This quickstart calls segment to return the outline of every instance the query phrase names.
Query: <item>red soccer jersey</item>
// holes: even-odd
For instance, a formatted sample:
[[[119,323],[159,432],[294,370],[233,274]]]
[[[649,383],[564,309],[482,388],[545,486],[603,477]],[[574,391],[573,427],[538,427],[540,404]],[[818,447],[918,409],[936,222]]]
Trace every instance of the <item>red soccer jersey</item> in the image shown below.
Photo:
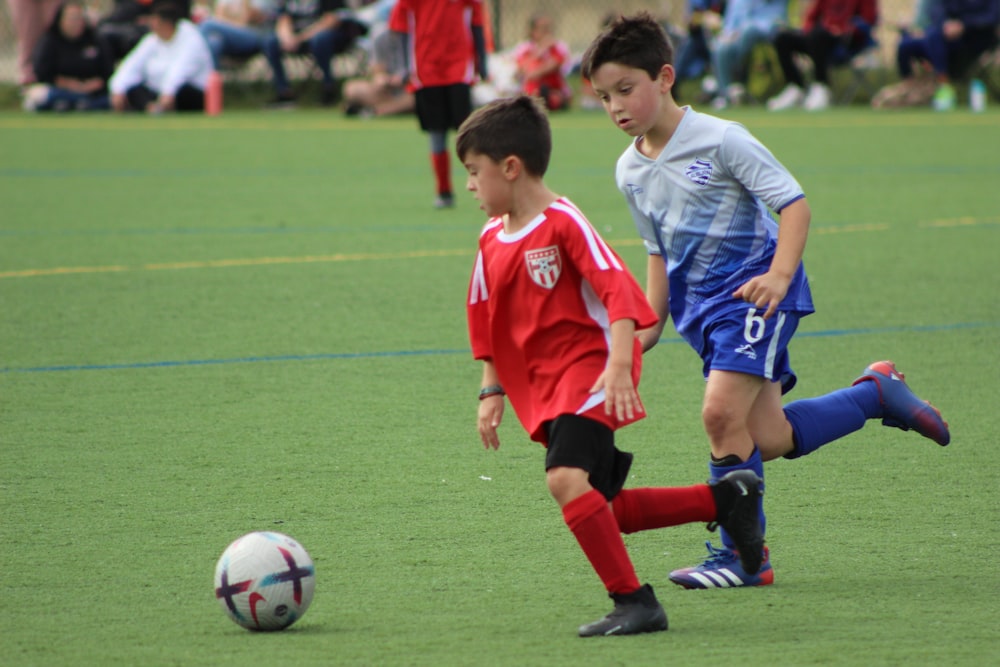
[[[513,58],[521,70],[529,72],[539,69],[541,65],[549,61],[553,61],[559,64],[559,68],[539,79],[525,80],[522,86],[522,92],[528,95],[541,96],[543,87],[560,92],[568,98],[572,95],[572,90],[566,78],[566,73],[571,55],[568,47],[564,42],[556,41],[540,51],[536,45],[529,41],[524,41],[514,48]]]
[[[604,392],[588,393],[606,365],[610,350],[610,324],[620,319],[634,319],[637,329],[651,326],[658,321],[633,275],[569,199],[560,198],[523,229],[514,234],[506,234],[501,218],[490,219],[484,228],[470,285],[467,312],[473,357],[494,362],[501,383],[517,415],[532,439],[546,444],[547,437],[542,424],[563,414],[582,414],[615,429],[642,417],[621,421],[604,413]],[[633,381],[638,384],[641,362],[641,347],[636,339],[633,350]]]
[[[392,31],[409,34],[410,87],[414,90],[434,86],[444,86],[464,83],[471,85],[475,79],[475,52],[471,30],[472,26],[483,26],[483,10],[481,0],[398,0],[390,16],[389,27]]]

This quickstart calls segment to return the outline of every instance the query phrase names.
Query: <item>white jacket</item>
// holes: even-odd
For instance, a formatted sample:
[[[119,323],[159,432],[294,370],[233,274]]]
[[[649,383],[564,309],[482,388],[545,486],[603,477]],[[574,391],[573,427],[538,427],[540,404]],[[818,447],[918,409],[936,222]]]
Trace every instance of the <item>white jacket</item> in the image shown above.
[[[210,50],[202,34],[190,21],[182,19],[177,24],[174,36],[168,41],[161,40],[155,33],[148,33],[125,58],[120,64],[108,83],[112,94],[123,94],[133,87],[142,84],[159,94],[174,95],[186,82],[204,91],[210,73],[214,68]]]

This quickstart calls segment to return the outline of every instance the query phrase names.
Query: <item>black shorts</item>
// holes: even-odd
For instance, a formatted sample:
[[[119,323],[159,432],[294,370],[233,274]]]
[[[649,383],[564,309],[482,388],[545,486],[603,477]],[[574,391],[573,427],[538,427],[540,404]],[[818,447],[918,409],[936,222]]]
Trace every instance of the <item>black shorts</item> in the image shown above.
[[[415,109],[422,130],[427,132],[434,131],[445,131],[449,129],[457,129],[472,112],[471,87],[467,84],[456,84],[447,86],[433,86],[420,89],[415,92]]]
[[[631,453],[621,451],[614,445],[614,432],[603,424],[588,418],[567,414],[545,424],[548,435],[548,446],[545,463],[546,471],[554,467],[566,467],[579,468],[589,472],[589,483],[609,501],[618,495],[626,482],[633,458]]]

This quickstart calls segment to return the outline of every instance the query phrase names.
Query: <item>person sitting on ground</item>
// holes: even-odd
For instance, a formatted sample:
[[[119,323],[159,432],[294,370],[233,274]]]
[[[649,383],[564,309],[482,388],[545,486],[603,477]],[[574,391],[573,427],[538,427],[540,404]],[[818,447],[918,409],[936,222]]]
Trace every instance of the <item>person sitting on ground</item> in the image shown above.
[[[929,0],[926,4],[926,29],[913,31],[903,30],[897,49],[897,66],[901,79],[900,83],[881,89],[871,101],[875,108],[921,105],[931,102],[936,110],[949,111],[955,108],[956,95],[952,80],[960,77],[979,56],[997,45],[1000,22],[1000,0]],[[931,70],[929,77],[921,76],[923,69],[922,64]]]
[[[312,56],[322,75],[321,105],[328,106],[336,103],[340,94],[332,67],[332,58],[350,48],[358,37],[366,33],[367,27],[346,15],[347,5],[345,0],[280,0],[274,32],[265,40],[264,54],[272,70],[275,99],[268,105],[274,107],[289,107],[294,105],[296,97],[292,90],[282,59],[287,54],[308,54]]]
[[[538,13],[529,18],[528,39],[515,46],[513,56],[516,66],[516,76],[520,83],[522,93],[541,98],[547,109],[551,111],[568,109],[573,92],[567,80],[566,74],[571,64],[571,55],[566,43],[556,38],[552,18],[546,14]]]
[[[159,113],[170,111],[202,111],[204,107],[204,91],[213,68],[211,53],[200,32],[189,20],[183,19],[180,6],[169,1],[154,3],[150,18],[150,31],[124,59],[110,80],[111,100],[112,108],[116,111],[132,110]]]
[[[24,102],[24,110],[37,111],[105,110],[109,108],[107,81],[112,74],[114,66],[110,48],[88,21],[82,0],[68,0],[59,7],[51,25],[38,44],[34,56],[34,69],[38,82],[27,89]]]
[[[717,82],[717,93],[711,104],[716,109],[722,109],[731,104],[740,104],[746,93],[744,73],[753,48],[759,43],[772,41],[780,27],[787,24],[788,14],[788,0],[729,0],[724,11],[721,30],[712,45],[712,66]]]
[[[808,10],[801,29],[784,29],[779,31],[774,40],[775,49],[787,85],[778,95],[768,101],[768,109],[774,111],[784,110],[801,105],[807,110],[816,111],[829,107],[832,96],[829,84],[829,69],[831,57],[839,46],[843,46],[853,53],[870,40],[870,31],[878,19],[878,11],[876,0],[815,0]],[[795,54],[804,54],[813,62],[814,80],[806,93],[805,79],[794,58]]]
[[[413,93],[407,90],[405,78],[407,70],[406,58],[403,52],[403,43],[397,34],[384,30],[372,40],[372,60],[366,76],[348,80],[344,87],[344,106],[346,115],[379,116],[404,114],[413,112],[415,108],[415,99]]]
[[[228,57],[243,60],[262,52],[265,39],[274,28],[276,7],[273,0],[217,0],[211,17],[199,24],[199,29],[209,46],[216,69],[221,67],[223,58]]]

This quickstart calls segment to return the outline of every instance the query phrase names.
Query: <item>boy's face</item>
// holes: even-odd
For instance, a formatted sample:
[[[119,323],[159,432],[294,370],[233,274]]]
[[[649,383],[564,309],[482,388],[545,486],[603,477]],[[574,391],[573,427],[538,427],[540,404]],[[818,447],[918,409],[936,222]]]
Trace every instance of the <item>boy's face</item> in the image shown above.
[[[601,101],[610,118],[618,127],[631,136],[636,137],[644,134],[658,121],[664,98],[669,92],[673,83],[673,69],[669,64],[663,67],[656,79],[651,79],[647,71],[611,62],[602,65],[592,73],[591,82],[594,92]]]
[[[486,156],[475,152],[470,152],[465,156],[464,165],[468,172],[466,188],[475,195],[475,199],[481,203],[480,207],[490,217],[495,217],[508,213],[511,207],[510,192],[510,181],[507,176],[510,158],[498,163]]]

